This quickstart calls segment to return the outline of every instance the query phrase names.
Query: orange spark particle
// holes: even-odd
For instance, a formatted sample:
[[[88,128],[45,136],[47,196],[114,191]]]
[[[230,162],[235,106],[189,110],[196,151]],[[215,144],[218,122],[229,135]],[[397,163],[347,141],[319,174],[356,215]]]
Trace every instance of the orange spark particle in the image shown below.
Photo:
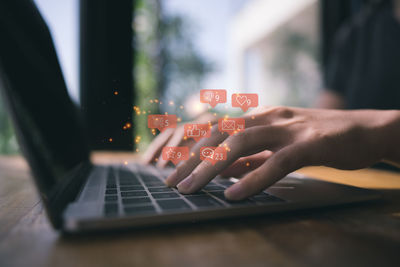
[[[141,151],[137,148],[136,151],[137,152]]]
[[[118,95],[120,93],[118,91],[114,91],[114,95]]]
[[[148,101],[151,103],[155,102],[151,99]]]
[[[124,165],[127,165],[129,163],[126,161],[124,161]]]
[[[250,165],[250,163],[248,162],[246,162],[246,166],[249,167]]]
[[[179,108],[182,109],[185,107],[182,105],[181,104]]]
[[[191,156],[195,156],[195,153],[193,152],[191,152]]]
[[[179,116],[177,119],[178,122],[181,122],[182,120]]]
[[[114,140],[111,138],[109,138],[108,141],[111,142]]]
[[[174,102],[173,101],[169,101],[169,105],[173,106],[174,104]]]
[[[157,99],[155,99],[154,102],[157,103],[160,101]]]

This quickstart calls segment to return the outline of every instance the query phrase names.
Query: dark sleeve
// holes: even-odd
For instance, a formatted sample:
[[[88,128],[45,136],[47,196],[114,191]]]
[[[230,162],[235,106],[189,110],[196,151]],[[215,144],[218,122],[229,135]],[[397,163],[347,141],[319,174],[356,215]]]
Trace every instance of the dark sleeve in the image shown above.
[[[354,46],[352,38],[352,31],[350,26],[343,26],[338,32],[335,37],[331,55],[329,57],[325,71],[324,80],[324,85],[326,89],[333,91],[341,95],[345,95],[346,91],[346,85],[349,78],[350,72],[352,65],[352,56],[353,52],[352,50]]]

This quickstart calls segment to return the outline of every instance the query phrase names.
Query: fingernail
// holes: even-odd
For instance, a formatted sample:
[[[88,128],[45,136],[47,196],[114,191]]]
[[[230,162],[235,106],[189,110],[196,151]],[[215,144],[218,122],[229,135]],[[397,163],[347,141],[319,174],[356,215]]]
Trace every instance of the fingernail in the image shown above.
[[[225,190],[224,194],[227,199],[234,200],[239,200],[244,197],[242,196],[244,195],[243,188],[240,182],[236,183],[227,189]]]
[[[173,187],[176,186],[177,172],[176,170],[168,176],[165,180],[165,182],[164,180],[165,184],[169,187]]]
[[[188,192],[193,181],[193,177],[194,176],[190,175],[189,176],[179,183],[177,186],[179,192],[184,193]]]

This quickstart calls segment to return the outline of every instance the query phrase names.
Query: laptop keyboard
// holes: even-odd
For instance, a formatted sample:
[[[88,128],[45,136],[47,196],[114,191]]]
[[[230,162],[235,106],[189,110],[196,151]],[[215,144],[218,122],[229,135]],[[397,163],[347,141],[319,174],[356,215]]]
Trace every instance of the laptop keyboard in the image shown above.
[[[203,188],[202,190],[192,194],[181,194],[174,188],[166,187],[163,181],[167,174],[162,175],[145,167],[141,166],[139,171],[135,172],[127,169],[118,169],[110,168],[108,172],[104,200],[104,214],[111,217],[124,215],[147,215],[158,214],[168,212],[182,212],[209,209],[218,209],[228,207],[266,205],[286,202],[286,201],[264,192],[242,201],[233,202],[228,200],[224,197],[224,190],[234,183],[224,179],[215,179]]]

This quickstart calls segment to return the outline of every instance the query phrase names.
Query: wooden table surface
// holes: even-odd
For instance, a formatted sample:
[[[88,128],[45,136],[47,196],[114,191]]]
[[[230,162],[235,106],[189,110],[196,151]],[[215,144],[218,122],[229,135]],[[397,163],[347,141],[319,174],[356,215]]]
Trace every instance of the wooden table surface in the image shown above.
[[[108,266],[280,266],[400,266],[400,174],[375,170],[341,171],[320,167],[312,167],[301,169],[302,173],[327,180],[368,188],[374,188],[382,192],[384,197],[382,201],[343,207],[296,212],[248,218],[138,230],[115,233],[66,237],[53,230],[49,224],[32,183],[27,165],[21,157],[15,156],[10,157],[0,156],[0,266]],[[134,156],[124,153],[113,154],[107,153],[99,153],[94,156],[95,162],[130,162]]]

